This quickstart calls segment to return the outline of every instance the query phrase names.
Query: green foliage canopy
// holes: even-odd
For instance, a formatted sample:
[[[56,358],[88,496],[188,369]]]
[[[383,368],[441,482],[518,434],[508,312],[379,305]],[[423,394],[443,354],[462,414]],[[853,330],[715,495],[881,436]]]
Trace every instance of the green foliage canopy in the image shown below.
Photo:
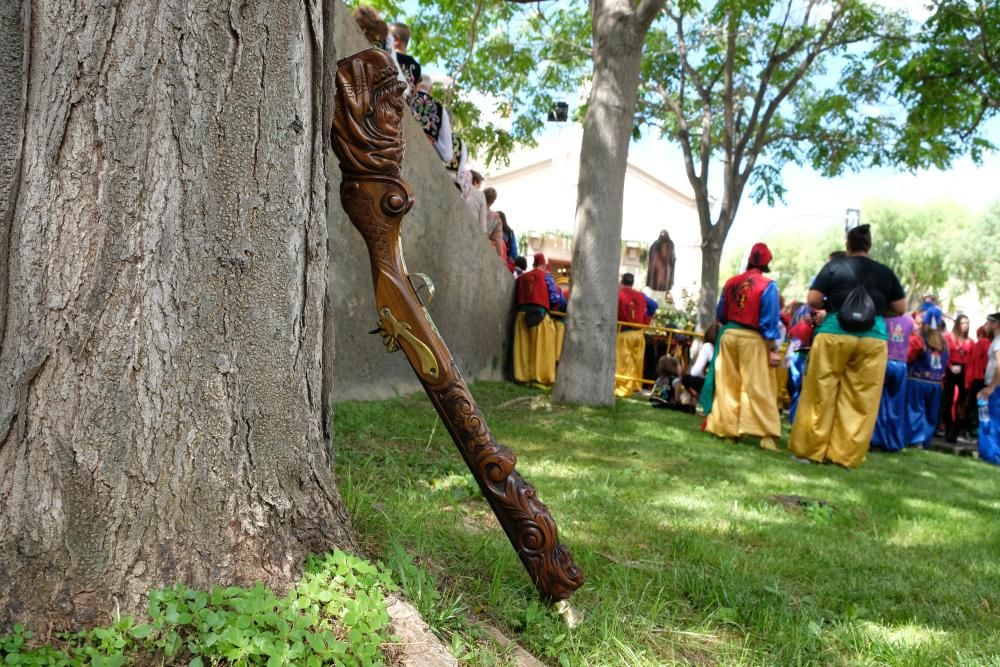
[[[970,223],[967,238],[963,240],[961,250],[964,257],[958,268],[958,277],[968,285],[975,287],[981,299],[991,312],[1000,311],[1000,201],[997,201],[985,212]]]
[[[864,0],[835,0],[827,3],[797,0],[718,0],[711,4],[689,0],[674,3],[649,36],[644,64],[640,121],[679,143],[684,152],[688,176],[696,190],[707,188],[711,162],[718,159],[724,166],[724,191],[719,223],[730,225],[745,185],[750,184],[754,199],[772,204],[783,197],[780,169],[787,163],[808,164],[825,176],[886,161],[894,125],[892,116],[878,112],[891,88],[888,71],[879,64],[903,57],[908,21],[901,15]]]
[[[976,241],[969,237],[968,213],[954,202],[939,202],[918,206],[878,200],[865,206],[866,220],[871,223],[873,234],[872,256],[894,269],[906,290],[910,306],[916,306],[925,294],[940,292],[967,262],[968,250]]]
[[[1000,3],[995,0],[934,0],[932,15],[914,41],[914,46],[908,59],[888,62],[897,80],[897,94],[908,113],[894,157],[895,161],[912,168],[932,166],[943,168],[967,151],[977,163],[986,152],[997,148],[987,137],[986,129],[989,120],[1000,115]]]
[[[932,15],[921,27],[869,0],[674,0],[650,31],[646,43],[636,137],[644,124],[676,140],[681,137],[685,120],[698,158],[707,140],[712,158],[725,148],[728,132],[740,158],[759,148],[767,157],[746,169],[755,199],[772,201],[782,198],[781,166],[789,162],[808,164],[827,175],[872,164],[945,167],[967,151],[976,161],[995,147],[984,129],[1000,108],[1000,4],[993,0],[932,0]],[[488,163],[503,161],[517,143],[532,143],[555,99],[580,99],[575,116],[580,119],[591,67],[590,3],[439,0],[415,3],[404,0],[365,0],[388,19],[406,22],[414,32],[410,50],[422,63],[443,69],[452,77],[443,91],[456,127]],[[491,122],[480,108],[485,98],[502,122]]]

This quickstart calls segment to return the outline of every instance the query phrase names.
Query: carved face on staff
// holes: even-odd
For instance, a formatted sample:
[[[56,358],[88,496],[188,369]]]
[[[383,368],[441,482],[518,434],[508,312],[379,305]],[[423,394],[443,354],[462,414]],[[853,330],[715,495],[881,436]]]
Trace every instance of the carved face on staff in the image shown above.
[[[403,149],[401,126],[404,109],[403,93],[406,85],[397,79],[394,65],[386,51],[373,48],[360,53],[350,61],[350,74],[338,69],[337,82],[339,90],[337,107],[334,119],[334,148],[341,160],[341,168],[354,173],[385,174],[398,175]]]
[[[398,80],[394,66],[390,64],[378,71],[372,95],[373,99],[373,113],[366,117],[366,125],[375,135],[389,137],[399,137],[404,108],[404,98],[402,94],[405,90],[405,84]]]

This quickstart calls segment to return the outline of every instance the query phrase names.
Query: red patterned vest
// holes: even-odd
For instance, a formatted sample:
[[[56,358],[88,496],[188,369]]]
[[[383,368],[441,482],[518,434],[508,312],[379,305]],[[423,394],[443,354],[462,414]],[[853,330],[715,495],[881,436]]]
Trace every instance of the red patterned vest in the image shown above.
[[[642,293],[632,288],[624,286],[620,288],[618,295],[618,302],[617,317],[619,321],[633,323],[642,324],[646,323],[646,316],[647,306],[645,298]]]
[[[516,293],[517,305],[537,305],[546,309],[550,307],[548,291],[545,278],[546,272],[540,268],[535,268],[520,275],[516,281]]]
[[[760,310],[763,293],[771,280],[762,274],[759,269],[751,269],[729,279],[725,285],[723,293],[722,323],[734,322],[755,329],[759,329]]]

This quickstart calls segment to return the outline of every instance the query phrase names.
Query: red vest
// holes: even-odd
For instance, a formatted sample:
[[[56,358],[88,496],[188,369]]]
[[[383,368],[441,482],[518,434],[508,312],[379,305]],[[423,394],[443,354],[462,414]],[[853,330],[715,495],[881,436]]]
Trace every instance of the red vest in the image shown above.
[[[545,278],[546,272],[539,267],[525,272],[516,279],[516,293],[517,305],[537,305],[547,309],[550,307],[548,290]]]
[[[771,281],[757,269],[752,269],[731,278],[726,282],[723,292],[723,300],[722,319],[723,323],[735,322],[754,329],[759,329],[760,310],[763,293]]]
[[[646,316],[647,306],[645,298],[642,293],[630,287],[623,287],[619,289],[618,298],[618,306],[617,317],[619,321],[641,324],[645,324],[647,321]]]

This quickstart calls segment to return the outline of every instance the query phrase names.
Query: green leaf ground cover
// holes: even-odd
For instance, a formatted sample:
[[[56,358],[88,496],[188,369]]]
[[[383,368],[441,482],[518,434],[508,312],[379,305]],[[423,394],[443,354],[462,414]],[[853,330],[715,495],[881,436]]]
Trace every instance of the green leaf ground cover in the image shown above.
[[[532,585],[425,397],[421,395],[380,402],[338,404],[335,421],[340,486],[362,541],[393,568],[433,573],[435,599],[418,605],[425,615],[442,615],[448,622],[430,625],[464,649],[458,652],[468,664],[503,663],[503,656],[474,650],[476,632],[462,626],[470,617],[494,623],[550,664],[611,665],[711,664],[784,665],[1000,665],[1000,470],[974,460],[931,452],[872,453],[861,469],[802,465],[786,454],[762,452],[753,443],[731,444],[701,433],[697,416],[652,409],[640,401],[620,401],[612,408],[552,406],[543,393],[506,383],[481,383],[472,388],[496,437],[518,453],[520,473],[538,488],[588,581],[572,600],[586,621],[571,633],[537,603]],[[787,496],[808,499],[805,505],[789,502]]]
[[[129,665],[183,665],[201,667],[209,665],[274,667],[342,665],[363,667],[383,664],[396,653],[388,630],[389,620],[385,592],[396,588],[387,572],[370,563],[338,550],[321,557],[309,557],[302,577],[286,596],[278,596],[260,584],[250,588],[231,587],[202,591],[177,584],[173,588],[150,591],[148,603],[148,622],[137,624],[131,617],[119,617],[112,625],[75,633],[61,633],[41,644],[20,624],[9,634],[0,636],[0,664],[46,667],[117,667]]]

